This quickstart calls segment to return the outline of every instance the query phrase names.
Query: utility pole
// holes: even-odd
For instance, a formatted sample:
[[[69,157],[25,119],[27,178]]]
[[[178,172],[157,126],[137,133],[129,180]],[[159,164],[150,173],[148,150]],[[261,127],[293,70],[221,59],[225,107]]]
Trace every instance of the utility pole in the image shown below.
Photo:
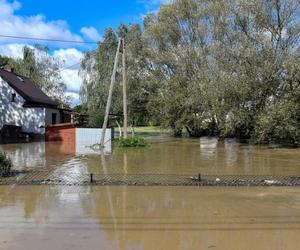
[[[118,65],[120,49],[121,45],[121,40],[119,40],[118,46],[116,54],[114,63],[113,72],[111,78],[111,80],[107,102],[105,115],[102,132],[100,144],[100,146],[104,148],[105,144],[105,135],[107,127],[109,115],[112,98],[113,90],[114,87],[116,74]]]
[[[126,70],[126,54],[125,39],[122,39],[122,44],[123,48],[122,52],[122,60],[123,84],[123,111],[124,119],[123,123],[124,127],[124,138],[127,139],[127,125],[128,121],[127,112],[127,87]]]

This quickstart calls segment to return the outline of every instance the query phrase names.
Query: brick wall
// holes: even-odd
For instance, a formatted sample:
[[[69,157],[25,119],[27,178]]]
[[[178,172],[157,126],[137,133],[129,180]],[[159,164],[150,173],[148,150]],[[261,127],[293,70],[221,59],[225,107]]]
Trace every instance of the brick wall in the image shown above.
[[[74,124],[60,124],[56,125],[46,126],[45,140],[48,141],[59,141],[69,143],[74,143],[75,145],[76,139],[76,129]]]

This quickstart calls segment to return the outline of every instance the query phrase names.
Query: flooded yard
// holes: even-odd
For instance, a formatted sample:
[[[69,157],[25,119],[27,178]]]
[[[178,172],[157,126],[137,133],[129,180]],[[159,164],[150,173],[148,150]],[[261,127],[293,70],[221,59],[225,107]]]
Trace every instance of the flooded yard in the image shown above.
[[[149,138],[150,143],[150,147],[142,148],[121,149],[113,145],[106,149],[104,156],[90,149],[82,152],[75,152],[74,148],[68,144],[36,142],[38,143],[0,145],[0,150],[5,151],[12,159],[16,170],[31,169],[54,169],[62,175],[73,173],[94,173],[149,174],[185,174],[194,175],[200,173],[204,174],[237,175],[300,175],[300,149],[295,148],[285,148],[273,146],[259,146],[239,143],[233,140],[220,141],[214,138],[188,139],[178,139],[165,136]]]
[[[251,250],[255,249],[270,250],[299,250],[300,240],[300,188],[269,187],[261,188],[181,187],[73,186],[12,186],[0,186],[0,250],[34,250],[73,249],[137,250],[158,249],[186,250],[194,249]],[[233,140],[219,141],[213,138],[191,139],[176,139],[165,136],[149,138],[151,146],[147,148],[133,149],[121,149],[114,146],[107,148],[104,155],[88,150],[78,154],[69,144],[53,143],[8,144],[0,146],[12,159],[16,170],[47,169],[65,178],[75,173],[84,174],[92,173],[153,174],[186,174],[193,175],[200,172],[204,174],[257,175],[300,175],[300,150],[270,146],[257,146],[239,143]]]

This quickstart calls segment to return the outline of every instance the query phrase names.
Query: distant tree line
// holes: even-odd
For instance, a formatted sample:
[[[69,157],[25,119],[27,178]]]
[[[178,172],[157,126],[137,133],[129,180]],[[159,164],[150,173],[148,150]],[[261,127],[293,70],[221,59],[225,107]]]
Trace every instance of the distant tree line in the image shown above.
[[[83,103],[91,118],[91,125],[101,121],[104,111],[118,38],[125,38],[127,45],[129,112],[132,125],[153,124],[171,128],[176,136],[181,136],[185,130],[191,137],[206,135],[252,139],[259,143],[284,142],[300,144],[300,53],[299,44],[300,20],[299,15],[300,0],[176,0],[169,4],[162,5],[157,13],[148,14],[144,19],[143,26],[136,24],[126,26],[122,24],[116,32],[109,27],[97,49],[86,53],[80,71],[83,81],[81,92]],[[122,108],[122,94],[120,85],[115,88],[112,113],[121,114]],[[121,82],[119,72],[118,82]]]

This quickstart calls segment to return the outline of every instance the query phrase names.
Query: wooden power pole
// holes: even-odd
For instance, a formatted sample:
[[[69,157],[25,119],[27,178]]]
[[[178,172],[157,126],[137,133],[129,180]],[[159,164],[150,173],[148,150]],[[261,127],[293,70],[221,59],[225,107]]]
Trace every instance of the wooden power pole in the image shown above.
[[[127,112],[127,87],[126,70],[126,54],[125,39],[122,39],[122,47],[123,45],[122,54],[122,61],[123,85],[123,111],[124,119],[123,123],[124,129],[124,138],[127,139],[127,125],[128,121]]]
[[[115,82],[116,74],[118,65],[120,49],[121,45],[121,40],[119,40],[118,46],[116,54],[114,63],[113,72],[111,78],[111,80],[107,102],[105,115],[102,132],[100,144],[101,148],[105,146],[105,135],[107,127],[109,115],[112,99],[113,90]]]

